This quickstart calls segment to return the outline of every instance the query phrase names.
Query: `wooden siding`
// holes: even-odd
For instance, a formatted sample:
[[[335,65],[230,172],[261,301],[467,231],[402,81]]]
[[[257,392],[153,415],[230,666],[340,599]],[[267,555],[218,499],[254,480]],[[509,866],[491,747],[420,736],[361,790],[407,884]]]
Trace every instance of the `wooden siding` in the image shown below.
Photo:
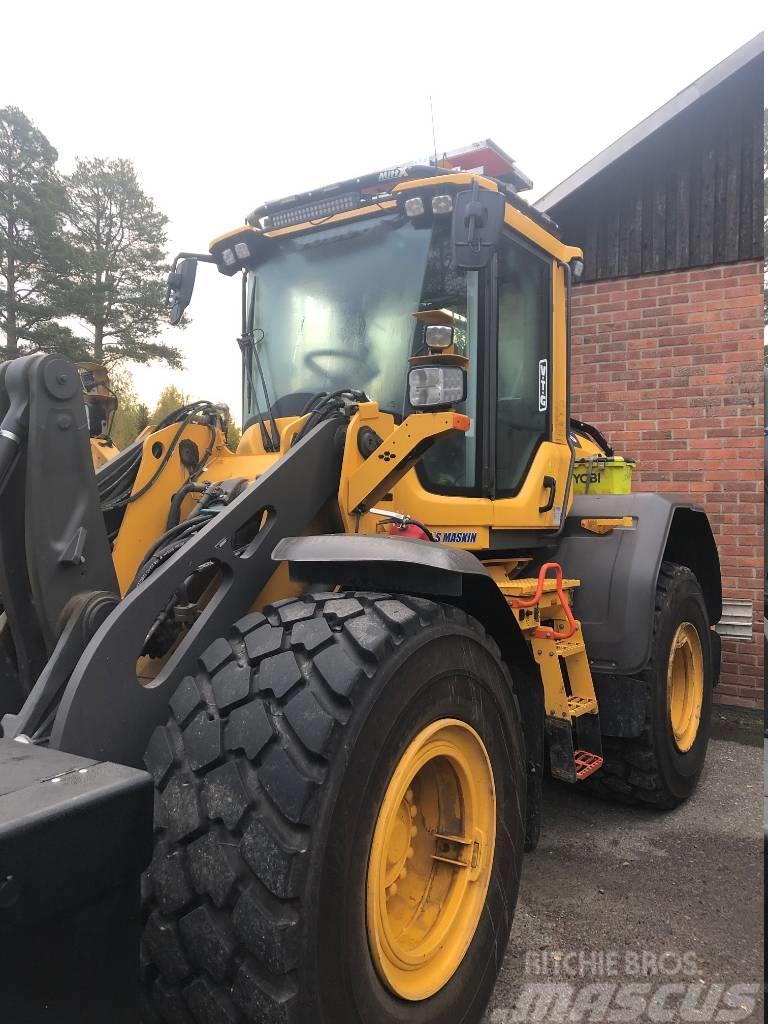
[[[585,254],[584,281],[632,276],[761,258],[763,252],[763,57],[750,63],[547,212],[559,223],[564,241],[583,247]]]

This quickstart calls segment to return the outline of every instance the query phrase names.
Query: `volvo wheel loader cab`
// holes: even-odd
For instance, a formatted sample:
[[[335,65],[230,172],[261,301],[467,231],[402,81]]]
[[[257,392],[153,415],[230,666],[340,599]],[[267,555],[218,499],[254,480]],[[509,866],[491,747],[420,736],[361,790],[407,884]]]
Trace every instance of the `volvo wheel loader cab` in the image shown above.
[[[651,494],[574,494],[574,458],[610,455],[602,435],[571,418],[568,383],[569,293],[582,256],[514,192],[523,179],[509,162],[495,176],[431,166],[395,169],[261,207],[201,255],[181,254],[169,278],[170,318],[177,322],[191,299],[198,263],[210,263],[241,283],[244,431],[236,453],[225,446],[220,409],[202,401],[183,408],[93,475],[86,475],[88,430],[73,367],[59,357],[31,357],[0,369],[0,591],[9,595],[5,676],[27,699],[3,719],[4,734],[87,756],[147,765],[156,786],[155,849],[147,882],[143,952],[147,1021],[479,1023],[505,953],[526,848],[539,836],[541,774],[656,807],[673,807],[691,793],[702,770],[719,659],[720,577],[716,551],[705,513],[689,501]]]

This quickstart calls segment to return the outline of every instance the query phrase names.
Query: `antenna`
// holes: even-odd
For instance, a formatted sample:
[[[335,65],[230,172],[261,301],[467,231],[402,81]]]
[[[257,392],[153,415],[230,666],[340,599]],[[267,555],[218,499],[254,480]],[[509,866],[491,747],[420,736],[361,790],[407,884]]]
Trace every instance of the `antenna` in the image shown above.
[[[434,160],[434,166],[438,165],[437,151],[436,136],[435,121],[432,96],[429,94],[429,103],[432,129]]]

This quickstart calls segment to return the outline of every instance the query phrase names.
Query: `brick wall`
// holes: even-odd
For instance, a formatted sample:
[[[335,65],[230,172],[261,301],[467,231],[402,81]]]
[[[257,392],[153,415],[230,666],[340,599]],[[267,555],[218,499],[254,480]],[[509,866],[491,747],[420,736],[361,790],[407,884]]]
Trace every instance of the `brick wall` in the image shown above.
[[[722,704],[762,706],[763,594],[763,327],[762,262],[752,262],[591,283],[573,289],[572,414],[603,429],[617,453],[638,459],[634,489],[688,493],[707,508],[720,552],[725,596],[753,601],[754,629],[752,641],[723,640],[723,669],[717,697]]]

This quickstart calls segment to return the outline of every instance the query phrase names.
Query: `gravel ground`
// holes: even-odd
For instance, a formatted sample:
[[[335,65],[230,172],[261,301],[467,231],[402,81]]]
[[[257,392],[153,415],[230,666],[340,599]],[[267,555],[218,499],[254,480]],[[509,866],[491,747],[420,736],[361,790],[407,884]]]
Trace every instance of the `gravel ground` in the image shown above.
[[[543,833],[537,851],[527,855],[515,921],[505,963],[485,1019],[488,1024],[509,1024],[520,1021],[607,1021],[646,1022],[762,1020],[763,926],[763,787],[762,722],[716,708],[714,730],[703,779],[690,801],[673,812],[658,813],[602,803],[556,783],[545,785]]]

